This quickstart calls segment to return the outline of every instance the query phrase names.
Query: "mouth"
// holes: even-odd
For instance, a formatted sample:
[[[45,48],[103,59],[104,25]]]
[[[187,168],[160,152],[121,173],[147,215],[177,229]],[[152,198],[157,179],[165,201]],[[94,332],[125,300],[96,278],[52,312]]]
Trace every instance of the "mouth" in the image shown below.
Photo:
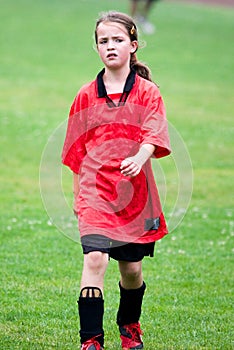
[[[112,58],[116,58],[117,56],[117,54],[113,53],[111,53],[107,55],[108,60],[109,59]]]

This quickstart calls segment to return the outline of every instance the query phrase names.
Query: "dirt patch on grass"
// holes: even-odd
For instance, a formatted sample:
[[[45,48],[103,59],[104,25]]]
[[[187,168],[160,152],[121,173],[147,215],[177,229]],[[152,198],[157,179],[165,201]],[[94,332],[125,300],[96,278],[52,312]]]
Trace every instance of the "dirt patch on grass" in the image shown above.
[[[181,0],[181,1],[189,3],[193,3],[194,2],[198,3],[202,3],[206,5],[214,5],[223,6],[234,7],[234,0]],[[172,1],[178,1],[176,0],[169,0]]]

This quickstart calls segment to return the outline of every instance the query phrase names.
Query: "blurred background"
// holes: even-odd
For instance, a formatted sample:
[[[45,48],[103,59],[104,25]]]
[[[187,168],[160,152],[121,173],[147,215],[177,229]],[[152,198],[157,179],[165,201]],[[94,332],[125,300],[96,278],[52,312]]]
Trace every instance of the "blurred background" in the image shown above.
[[[66,121],[70,106],[79,88],[85,83],[95,78],[102,66],[94,47],[93,36],[96,18],[100,12],[112,9],[129,13],[129,2],[124,0],[71,0],[67,1],[57,0],[35,2],[28,0],[13,0],[8,2],[0,0],[1,9],[0,16],[0,59],[1,189],[1,227],[0,246],[1,284],[0,349],[76,349],[78,345],[76,303],[82,257],[79,244],[65,237],[53,223],[43,204],[39,182],[41,158],[48,141],[60,125]],[[232,349],[233,295],[233,224],[233,97],[234,89],[233,64],[234,50],[233,46],[234,20],[233,1],[173,1],[161,0],[155,2],[149,14],[149,20],[155,27],[155,33],[150,35],[140,32],[142,47],[138,52],[138,58],[151,67],[154,80],[160,87],[167,109],[167,118],[182,139],[189,156],[193,173],[193,191],[188,208],[178,208],[179,215],[183,214],[183,221],[165,238],[157,244],[154,259],[145,261],[145,277],[149,285],[146,301],[147,308],[142,315],[144,326],[147,330],[145,338],[150,349],[157,344],[158,349]],[[108,349],[119,349],[115,320],[117,284],[116,264],[111,264],[106,280],[107,285],[105,297],[108,305],[106,320]],[[172,156],[159,162],[165,174],[167,188],[164,209],[168,221],[178,193],[178,175]],[[64,191],[71,192],[71,174],[64,171]]]

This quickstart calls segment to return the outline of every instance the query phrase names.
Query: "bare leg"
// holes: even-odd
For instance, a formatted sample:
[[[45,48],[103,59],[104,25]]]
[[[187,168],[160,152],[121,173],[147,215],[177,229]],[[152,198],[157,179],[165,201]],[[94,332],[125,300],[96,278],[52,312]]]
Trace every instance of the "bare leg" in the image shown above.
[[[119,264],[119,268],[121,276],[121,280],[120,282],[122,287],[126,289],[136,289],[141,287],[143,283],[142,263],[141,261],[137,262],[130,262],[120,261]]]
[[[81,281],[81,289],[88,286],[96,287],[101,289],[101,290],[103,294],[104,284],[104,277],[108,264],[109,258],[108,254],[97,251],[96,251],[85,254],[84,255],[84,261],[82,274]]]
[[[153,1],[151,0],[145,0],[144,2],[144,6],[141,12],[141,14],[138,20],[139,22],[139,24],[142,30],[145,34],[153,34],[155,31],[155,27],[152,23],[148,21],[149,13],[152,7],[153,3]]]
[[[138,9],[138,4],[139,0],[130,0],[130,13],[132,17],[135,17],[137,15]]]
[[[145,3],[144,9],[144,13],[143,14],[145,18],[148,18],[149,13],[152,7],[153,1],[151,0],[146,0]]]

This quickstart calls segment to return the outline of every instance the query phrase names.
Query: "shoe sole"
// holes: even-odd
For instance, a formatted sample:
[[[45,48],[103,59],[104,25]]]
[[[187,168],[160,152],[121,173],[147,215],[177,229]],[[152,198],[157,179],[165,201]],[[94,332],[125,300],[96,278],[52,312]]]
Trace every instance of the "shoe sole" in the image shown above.
[[[123,350],[143,350],[144,349],[143,345],[140,349],[139,347],[137,348],[138,347],[132,348],[127,348],[125,347],[121,349]]]

